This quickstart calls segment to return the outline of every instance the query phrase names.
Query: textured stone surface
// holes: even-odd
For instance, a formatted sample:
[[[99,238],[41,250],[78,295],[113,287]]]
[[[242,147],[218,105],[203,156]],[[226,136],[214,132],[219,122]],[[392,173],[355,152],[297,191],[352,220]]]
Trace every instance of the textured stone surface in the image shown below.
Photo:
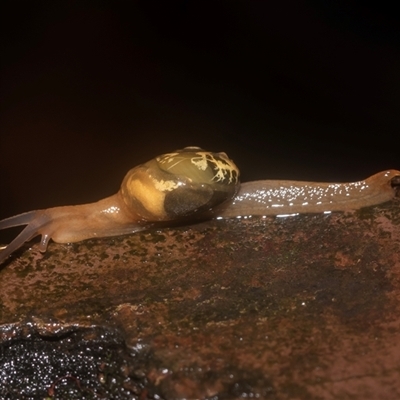
[[[93,240],[70,245],[50,244],[47,254],[41,255],[34,245],[19,252],[0,268],[0,397],[48,398],[231,399],[247,397],[265,399],[400,399],[399,379],[400,375],[400,203],[397,199],[390,203],[349,214],[310,215],[282,218],[212,221],[186,227],[151,231],[118,238]]]

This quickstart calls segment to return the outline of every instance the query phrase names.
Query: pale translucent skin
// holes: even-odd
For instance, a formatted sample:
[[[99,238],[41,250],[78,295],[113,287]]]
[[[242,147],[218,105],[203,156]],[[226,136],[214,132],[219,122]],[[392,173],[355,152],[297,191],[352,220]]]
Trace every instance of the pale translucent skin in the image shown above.
[[[11,254],[25,243],[29,241],[34,237],[38,235],[42,235],[39,247],[40,252],[45,252],[50,239],[58,243],[69,243],[78,242],[89,238],[113,236],[136,232],[150,227],[151,223],[143,224],[138,216],[128,210],[121,200],[120,191],[117,194],[97,202],[83,205],[58,207],[51,208],[43,210],[35,210],[12,217],[0,221],[0,229],[4,229],[22,225],[28,225],[0,254],[0,264]]]
[[[199,189],[204,195],[204,186],[216,187],[215,191],[221,195],[221,187],[230,186],[226,193],[228,197],[223,204],[220,196],[215,203],[205,203],[206,209],[200,203],[204,197],[199,196],[193,215],[185,210],[182,215],[186,221],[202,218],[226,218],[250,216],[281,215],[291,215],[299,213],[313,213],[335,211],[347,211],[378,204],[391,200],[395,195],[394,180],[400,181],[400,171],[390,170],[376,174],[362,181],[350,183],[328,183],[263,180],[239,184],[239,171],[232,161],[228,159],[225,153],[209,153],[195,147],[189,147],[180,152],[194,152],[199,165],[192,179],[200,179]],[[124,199],[130,189],[141,202],[153,201],[153,194],[158,197],[158,189],[152,188],[150,192],[136,195],[143,183],[150,179],[155,162],[167,163],[181,153],[177,152],[157,157],[157,158],[128,172],[118,193],[95,203],[75,206],[58,207],[28,212],[0,221],[0,229],[23,225],[28,225],[0,254],[0,264],[11,254],[25,243],[38,235],[42,236],[39,246],[40,251],[45,252],[50,238],[58,243],[78,242],[90,238],[114,236],[131,233],[157,226],[164,226],[174,222],[174,218],[165,215],[163,198],[156,200],[156,207],[149,207],[153,212],[137,208],[135,203],[129,205]],[[222,158],[222,168],[214,167],[211,186],[202,182],[203,167],[201,163],[210,154]],[[132,171],[138,184],[125,189],[125,182],[131,183]],[[175,168],[180,163],[175,161],[173,166],[164,165],[164,169]],[[195,188],[189,183],[187,189],[195,193]],[[167,181],[161,179],[156,183],[165,185]],[[220,183],[225,179],[227,186]]]
[[[399,186],[400,171],[394,170],[388,170],[376,174],[362,181],[346,183],[327,183],[278,180],[264,180],[242,183],[237,194],[230,202],[226,202],[215,216],[226,218],[244,216],[285,215],[290,215],[300,213],[314,213],[334,211],[350,211],[386,202],[392,199],[396,194],[395,186]]]

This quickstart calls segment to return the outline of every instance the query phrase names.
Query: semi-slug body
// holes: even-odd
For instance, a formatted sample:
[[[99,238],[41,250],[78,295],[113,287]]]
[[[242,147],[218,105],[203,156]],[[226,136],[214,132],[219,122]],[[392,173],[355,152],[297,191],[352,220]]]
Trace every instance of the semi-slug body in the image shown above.
[[[272,180],[265,180],[242,183],[237,194],[219,214],[223,217],[278,215],[289,215],[301,213],[312,213],[336,211],[349,211],[386,202],[396,196],[396,187],[400,186],[400,171],[394,170],[388,170],[376,174],[362,181],[343,183],[312,182],[300,181]]]
[[[0,221],[0,229],[23,225],[28,225],[0,254],[0,263],[25,243],[37,235],[41,235],[39,250],[45,252],[50,238],[59,243],[76,242],[90,238],[113,236],[135,232],[155,226],[165,226],[171,223],[193,220],[203,218],[227,218],[252,215],[254,216],[296,214],[302,212],[345,211],[382,203],[389,200],[395,196],[395,186],[400,185],[400,171],[392,170],[382,172],[362,181],[350,183],[322,183],[287,181],[273,181],[265,180],[240,184],[238,169],[225,153],[214,153],[205,151],[197,147],[189,147],[171,153],[162,155],[132,169],[127,173],[117,194],[94,203],[82,205],[59,207],[28,212]]]

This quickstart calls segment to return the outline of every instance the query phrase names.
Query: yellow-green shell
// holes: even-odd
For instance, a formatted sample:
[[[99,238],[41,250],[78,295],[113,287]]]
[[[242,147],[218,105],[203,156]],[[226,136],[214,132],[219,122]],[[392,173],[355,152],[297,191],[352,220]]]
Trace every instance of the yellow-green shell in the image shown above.
[[[145,220],[152,221],[167,221],[186,217],[190,217],[211,209],[232,198],[238,190],[239,184],[239,170],[233,162],[225,153],[211,153],[196,147],[191,147],[162,155],[130,170],[124,178],[121,188],[121,193],[125,203],[131,210]]]

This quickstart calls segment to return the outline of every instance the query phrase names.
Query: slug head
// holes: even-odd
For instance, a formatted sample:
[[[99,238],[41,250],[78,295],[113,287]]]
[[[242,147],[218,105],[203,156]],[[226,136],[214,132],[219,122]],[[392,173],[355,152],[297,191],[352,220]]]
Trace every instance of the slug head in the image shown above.
[[[138,215],[141,219],[149,221],[170,221],[193,217],[209,210],[234,197],[239,187],[239,170],[233,162],[225,153],[213,153],[205,151],[197,147],[189,147],[159,156],[130,170],[125,177],[121,186],[121,194],[125,203],[134,214]]]

